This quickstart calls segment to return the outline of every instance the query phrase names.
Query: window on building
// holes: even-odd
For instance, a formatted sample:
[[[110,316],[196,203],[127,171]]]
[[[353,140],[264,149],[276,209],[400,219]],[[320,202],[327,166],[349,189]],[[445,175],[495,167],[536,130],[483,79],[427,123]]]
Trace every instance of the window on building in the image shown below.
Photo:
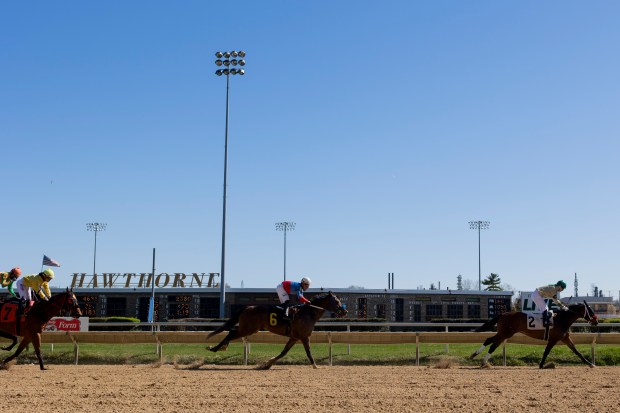
[[[421,322],[422,320],[421,304],[414,304],[413,307],[413,322]]]
[[[481,306],[477,304],[469,304],[467,307],[467,317],[470,318],[477,318],[477,319],[481,318]]]
[[[404,321],[404,299],[400,298],[396,298],[395,301],[395,320],[396,322],[400,322]]]
[[[366,319],[367,317],[367,298],[358,298],[357,301],[357,318],[360,319]]]
[[[127,300],[126,297],[107,297],[107,305],[106,316],[109,317],[114,316],[123,317],[127,317],[127,311],[126,304]]]
[[[451,319],[462,319],[463,317],[463,305],[461,304],[448,304],[447,307],[447,317]]]
[[[386,308],[385,304],[378,304],[376,310],[376,317],[379,318],[385,319],[386,317]]]
[[[199,317],[204,318],[219,318],[219,297],[201,297],[200,300],[200,304]]]
[[[426,308],[426,312],[427,320],[430,320],[435,318],[439,318],[443,317],[442,304],[427,304]]]

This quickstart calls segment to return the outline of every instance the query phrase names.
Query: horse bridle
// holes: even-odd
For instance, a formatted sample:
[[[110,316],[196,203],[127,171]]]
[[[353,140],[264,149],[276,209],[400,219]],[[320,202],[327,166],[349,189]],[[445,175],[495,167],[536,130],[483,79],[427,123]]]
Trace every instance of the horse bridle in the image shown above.
[[[73,310],[76,306],[76,299],[73,293],[71,293],[71,297],[69,297],[69,292],[64,293],[65,296],[63,300],[60,304],[53,303],[49,303],[53,306],[59,308],[59,310],[64,310],[65,306],[69,300],[73,301],[73,303],[69,309],[68,308],[69,311]]]
[[[584,300],[584,314],[583,318],[590,323],[594,322],[598,322],[598,318],[597,316],[587,303]]]

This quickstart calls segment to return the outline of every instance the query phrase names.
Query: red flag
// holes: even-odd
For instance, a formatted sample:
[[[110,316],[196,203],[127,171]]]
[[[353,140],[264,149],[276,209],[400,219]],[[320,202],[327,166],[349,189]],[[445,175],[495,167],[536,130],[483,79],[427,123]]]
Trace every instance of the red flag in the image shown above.
[[[45,255],[44,254],[43,261],[43,265],[48,266],[60,267],[61,266],[57,261],[52,259]]]

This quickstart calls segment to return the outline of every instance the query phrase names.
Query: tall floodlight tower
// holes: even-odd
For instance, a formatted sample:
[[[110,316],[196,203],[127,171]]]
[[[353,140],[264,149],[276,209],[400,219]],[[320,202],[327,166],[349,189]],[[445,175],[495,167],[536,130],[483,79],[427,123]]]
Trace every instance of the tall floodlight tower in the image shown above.
[[[295,229],[295,225],[297,225],[293,222],[277,222],[279,223],[275,223],[276,230],[279,231],[283,231],[284,235],[284,267],[283,274],[284,272],[283,278],[285,282],[286,280],[286,237],[287,231],[291,231]]]
[[[222,220],[222,235],[221,258],[220,285],[220,318],[225,318],[225,246],[226,224],[227,176],[228,142],[229,108],[229,99],[230,75],[245,75],[245,70],[241,67],[245,66],[245,51],[219,51],[215,54],[218,59],[214,62],[218,68],[215,73],[220,78],[223,74],[226,78],[226,95],[225,128],[224,163],[223,199]]]
[[[86,224],[87,228],[87,231],[93,231],[95,236],[94,237],[94,253],[93,272],[93,276],[96,275],[96,266],[97,244],[97,233],[106,229],[107,225],[108,224],[96,222],[94,223],[88,223]]]
[[[478,246],[479,276],[479,290],[481,290],[481,262],[480,235],[480,231],[486,229],[488,229],[490,225],[490,221],[469,221],[470,229],[474,229],[478,230]]]

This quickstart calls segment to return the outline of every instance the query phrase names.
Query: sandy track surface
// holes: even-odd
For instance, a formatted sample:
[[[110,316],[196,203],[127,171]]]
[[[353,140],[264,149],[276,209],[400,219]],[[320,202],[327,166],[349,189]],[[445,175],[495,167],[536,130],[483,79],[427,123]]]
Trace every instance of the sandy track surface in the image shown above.
[[[534,367],[493,367],[485,369],[466,367],[443,369],[420,367],[347,366],[321,367],[315,370],[308,366],[276,366],[267,372],[240,366],[203,366],[197,369],[184,366],[87,366],[51,365],[47,371],[40,371],[37,365],[14,365],[8,370],[0,370],[0,384],[6,395],[4,405],[12,412],[218,412],[274,412],[297,411],[328,412],[486,412],[549,411],[601,413],[618,411],[620,380],[620,367],[560,367],[550,370],[540,370]]]

